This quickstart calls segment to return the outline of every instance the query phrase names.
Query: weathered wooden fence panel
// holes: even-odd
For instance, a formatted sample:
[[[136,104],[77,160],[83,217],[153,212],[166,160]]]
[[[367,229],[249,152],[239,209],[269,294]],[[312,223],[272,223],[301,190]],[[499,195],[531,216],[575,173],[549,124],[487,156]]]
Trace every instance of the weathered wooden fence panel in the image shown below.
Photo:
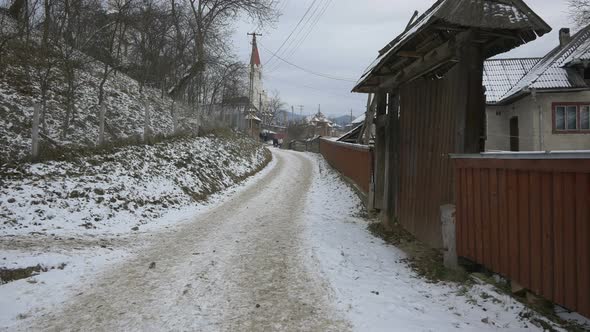
[[[531,291],[565,307],[590,317],[590,159],[542,158],[538,159],[522,158],[495,159],[489,157],[455,159],[456,222],[457,248],[458,255],[476,262],[518,283]]]
[[[342,174],[355,183],[364,194],[369,194],[371,180],[373,169],[373,158],[371,149],[367,146],[340,142],[324,139],[320,139],[320,152],[328,163]]]
[[[458,92],[462,77],[461,67],[452,70],[443,80],[418,80],[405,85],[400,90],[400,180],[399,205],[397,216],[404,227],[422,241],[436,248],[442,247],[442,239],[440,221],[440,206],[453,203],[453,167],[448,155],[456,150],[456,137],[457,125],[456,112],[462,103],[466,103],[466,95]]]

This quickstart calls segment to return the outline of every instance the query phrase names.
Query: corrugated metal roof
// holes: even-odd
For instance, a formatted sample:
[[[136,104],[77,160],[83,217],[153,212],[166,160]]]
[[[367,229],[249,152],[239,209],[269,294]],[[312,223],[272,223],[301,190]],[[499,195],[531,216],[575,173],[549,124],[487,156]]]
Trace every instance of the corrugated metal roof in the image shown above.
[[[590,39],[590,25],[575,35],[569,43],[563,46],[558,46],[550,52],[541,60],[514,86],[509,91],[497,101],[501,102],[512,98],[528,89],[557,89],[580,88],[589,88],[583,77],[576,69],[566,66],[574,64],[576,59],[582,60],[589,55]]]
[[[483,83],[486,88],[486,101],[489,103],[496,103],[528,73],[542,58],[521,58],[519,59],[503,59],[489,60],[484,63]]]
[[[521,0],[439,0],[406,30],[386,46],[381,52],[378,58],[365,70],[354,90],[360,88],[372,74],[376,74],[386,63],[391,62],[397,52],[403,48],[409,41],[427,29],[431,25],[436,22],[446,23],[455,26],[466,28],[500,29],[518,32],[521,40],[516,42],[505,49],[493,49],[494,54],[487,54],[491,56],[501,53],[533,39],[548,32],[552,29]]]

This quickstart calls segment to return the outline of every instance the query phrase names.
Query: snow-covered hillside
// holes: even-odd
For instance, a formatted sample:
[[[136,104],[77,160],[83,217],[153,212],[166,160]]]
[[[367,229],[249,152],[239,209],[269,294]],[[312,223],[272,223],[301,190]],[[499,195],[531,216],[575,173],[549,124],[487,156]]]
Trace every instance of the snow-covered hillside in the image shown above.
[[[50,58],[54,64],[49,76],[49,90],[47,94],[47,109],[41,125],[41,144],[47,150],[94,147],[97,143],[99,132],[99,109],[98,105],[99,87],[103,76],[104,64],[82,53],[76,52],[71,56],[77,65],[75,70],[74,107],[69,127],[64,130],[68,101],[68,86],[64,69],[59,58]],[[17,38],[8,43],[9,47],[5,47],[0,66],[0,164],[22,160],[29,156],[31,151],[31,131],[33,116],[33,105],[41,103],[41,83],[45,74],[44,70],[35,67],[34,58],[29,57],[27,52],[35,52],[35,49],[25,51]],[[142,92],[138,82],[120,71],[114,71],[109,74],[104,86],[104,102],[106,106],[106,116],[105,133],[107,142],[122,142],[135,141],[143,134],[145,109],[150,109],[150,126],[153,136],[168,136],[173,134],[173,108],[178,117],[180,127],[192,130],[197,127],[198,121],[185,105],[176,103],[159,89],[144,87]],[[5,25],[15,24],[5,16],[1,22]],[[33,40],[39,39],[38,33],[33,32]],[[11,32],[3,31],[5,35]],[[8,27],[1,27],[4,31]]]
[[[212,194],[231,186],[264,167],[270,159],[270,153],[256,142],[248,138],[240,136],[221,138],[210,137],[184,138],[148,146],[131,146],[119,149],[114,152],[80,158],[74,161],[57,161],[0,168],[0,177],[4,178],[0,186],[0,236],[35,234],[77,235],[82,234],[127,233],[171,213],[190,206]]]

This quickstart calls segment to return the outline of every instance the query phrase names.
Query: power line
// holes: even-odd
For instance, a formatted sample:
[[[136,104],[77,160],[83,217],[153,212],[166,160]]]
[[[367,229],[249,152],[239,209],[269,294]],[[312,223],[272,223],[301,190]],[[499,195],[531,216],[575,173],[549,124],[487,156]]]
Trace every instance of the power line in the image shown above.
[[[294,67],[310,74],[328,79],[347,82],[354,83],[358,82],[357,81],[352,79],[342,78],[336,77],[331,75],[313,71],[300,66],[289,61],[279,56],[275,53],[271,51],[267,48],[261,43],[259,43],[260,46],[275,57],[280,60]]]
[[[362,100],[355,97],[351,94],[347,95],[348,94],[342,94],[334,92],[328,92],[325,88],[323,89],[303,84],[298,84],[279,78],[275,76],[267,75],[269,77],[275,80],[277,80],[293,86],[295,87],[308,89],[318,93],[319,94],[320,92],[322,96],[330,95],[335,97],[351,99],[352,100]]]
[[[276,51],[277,53],[281,51],[284,46],[289,40],[294,33],[301,24],[310,11],[316,3],[319,0],[313,0],[313,1],[308,8],[295,27]],[[264,63],[264,67],[265,66],[275,58],[273,57],[272,57]]]
[[[280,55],[286,58],[292,57],[294,54],[305,41],[313,31],[331,4],[333,0],[326,0],[323,5],[321,3],[316,9],[310,18],[296,36],[289,43],[285,49]],[[281,64],[279,62],[269,70],[272,72],[279,68]],[[313,20],[309,26],[305,27],[311,20]],[[320,9],[316,16],[317,9]],[[292,48],[289,50],[290,46]]]

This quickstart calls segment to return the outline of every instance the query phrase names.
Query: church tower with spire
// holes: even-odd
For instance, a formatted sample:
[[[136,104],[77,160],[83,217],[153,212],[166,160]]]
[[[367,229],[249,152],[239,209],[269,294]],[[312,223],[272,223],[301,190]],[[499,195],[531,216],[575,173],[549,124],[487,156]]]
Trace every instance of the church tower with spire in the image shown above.
[[[250,62],[250,87],[249,91],[250,93],[249,98],[251,102],[251,106],[259,113],[263,112],[265,108],[266,102],[266,94],[263,89],[262,76],[262,65],[256,39],[257,35],[256,33],[252,33],[253,38],[252,41],[252,50]]]

